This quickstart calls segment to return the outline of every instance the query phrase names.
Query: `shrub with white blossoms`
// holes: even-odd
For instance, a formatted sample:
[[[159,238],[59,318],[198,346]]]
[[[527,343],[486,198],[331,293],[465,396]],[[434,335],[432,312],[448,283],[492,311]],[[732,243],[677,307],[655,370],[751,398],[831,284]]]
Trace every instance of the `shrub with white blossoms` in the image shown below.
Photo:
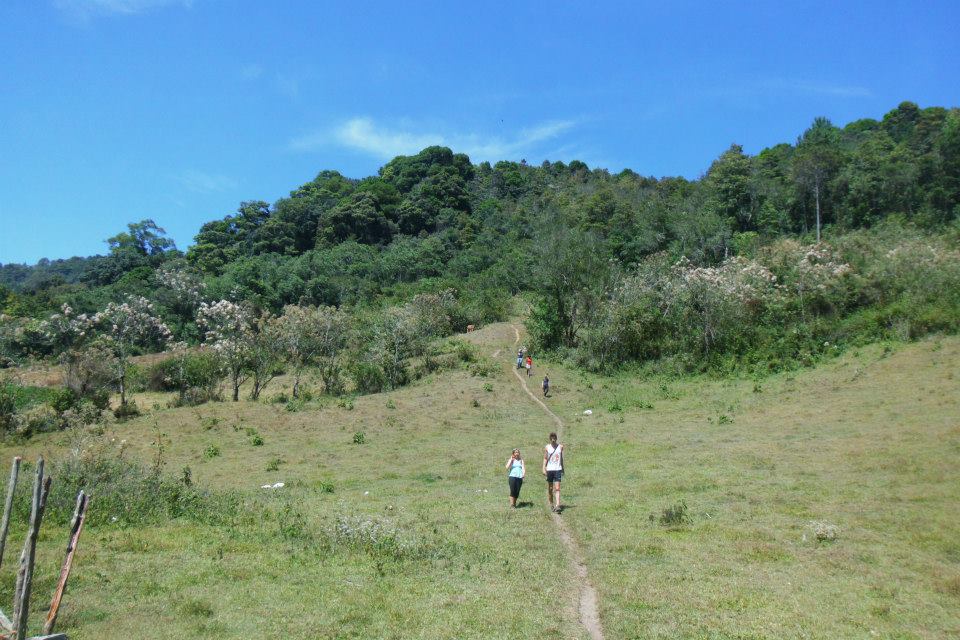
[[[343,385],[340,374],[340,355],[346,346],[350,328],[350,319],[346,312],[334,307],[312,307],[289,305],[284,308],[282,315],[272,320],[272,324],[287,359],[292,366],[292,372],[294,376],[293,398],[299,397],[301,376],[306,367],[313,365],[318,366],[326,393],[336,394],[342,391]]]
[[[907,292],[915,299],[928,299],[951,292],[955,292],[960,281],[960,251],[932,239],[910,238],[902,241],[884,255],[886,259],[878,263],[878,267],[872,275],[887,289],[888,294],[897,295]]]
[[[790,294],[797,305],[802,319],[808,313],[822,315],[845,305],[849,288],[848,284],[853,273],[852,266],[845,262],[836,250],[825,242],[805,246],[794,240],[783,240],[770,246],[764,253],[767,263],[779,276],[785,292]]]
[[[255,324],[256,319],[250,305],[234,303],[225,299],[214,303],[201,303],[197,313],[197,322],[204,332],[204,341],[221,360],[231,380],[234,401],[239,401],[239,388],[249,378],[251,360],[256,338]]]
[[[52,314],[49,318],[40,324],[40,330],[51,351],[58,353],[69,349],[91,338],[94,322],[93,318],[85,314],[76,315],[70,304],[64,303],[61,307],[61,312]]]
[[[694,337],[695,341],[690,347],[704,353],[713,351],[730,336],[738,334],[742,323],[749,322],[769,303],[780,298],[782,293],[776,277],[769,269],[754,261],[738,256],[727,259],[717,267],[695,266],[683,257],[673,267],[662,288],[664,312],[674,323],[679,335]]]
[[[90,317],[90,325],[95,330],[97,342],[108,349],[115,358],[115,379],[121,395],[121,405],[126,405],[126,383],[129,366],[129,359],[138,347],[150,347],[165,346],[172,336],[167,326],[158,318],[153,304],[143,296],[130,296],[123,303],[111,303],[103,310]]]
[[[156,278],[159,285],[166,290],[166,296],[162,302],[169,305],[175,312],[186,318],[191,318],[203,300],[206,289],[206,285],[198,275],[174,263],[168,263],[156,271]]]
[[[410,358],[422,355],[430,337],[422,332],[424,324],[416,308],[409,305],[387,309],[374,327],[373,340],[369,348],[373,360],[379,363],[391,388],[401,386],[407,382],[408,376],[405,362]]]

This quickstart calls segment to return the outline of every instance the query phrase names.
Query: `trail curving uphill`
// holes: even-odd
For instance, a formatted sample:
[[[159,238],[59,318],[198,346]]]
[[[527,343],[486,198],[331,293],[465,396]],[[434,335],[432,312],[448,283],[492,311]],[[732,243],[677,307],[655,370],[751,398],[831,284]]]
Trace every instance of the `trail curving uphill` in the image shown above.
[[[592,640],[603,640],[604,637],[599,617],[597,593],[590,582],[582,552],[563,519],[556,512],[551,515],[560,537],[569,554],[578,583],[579,590],[578,599],[578,616],[580,624],[585,628]],[[512,368],[522,388],[531,399],[540,406],[543,411],[550,416],[557,426],[558,437],[562,442],[564,422],[539,398],[529,389],[518,369]],[[515,346],[520,340],[520,334],[518,329],[515,325],[511,325],[515,334]]]

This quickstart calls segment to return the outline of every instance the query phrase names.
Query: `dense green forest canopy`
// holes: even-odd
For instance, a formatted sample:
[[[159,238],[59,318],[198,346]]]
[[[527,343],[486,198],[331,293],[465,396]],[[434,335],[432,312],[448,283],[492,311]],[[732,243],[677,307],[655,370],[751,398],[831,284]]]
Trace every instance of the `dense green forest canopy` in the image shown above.
[[[820,117],[792,143],[778,144],[750,157],[737,143],[722,153],[699,179],[645,177],[628,169],[616,174],[575,161],[528,165],[525,161],[472,164],[468,157],[443,147],[430,147],[413,156],[396,156],[374,176],[355,180],[328,169],[274,203],[256,200],[242,202],[235,212],[202,225],[192,246],[182,253],[152,220],[139,221],[108,240],[108,255],[43,261],[34,266],[0,264],[0,312],[8,318],[44,318],[65,304],[88,314],[132,294],[156,300],[178,338],[199,339],[190,314],[180,311],[163,286],[161,274],[178,269],[204,282],[206,299],[245,301],[273,314],[290,304],[375,309],[409,300],[416,294],[456,289],[466,316],[479,323],[503,315],[507,299],[527,291],[536,298],[531,328],[543,347],[580,348],[600,320],[592,316],[622,280],[658,261],[672,265],[682,258],[690,268],[719,268],[734,255],[754,259],[780,239],[797,238],[810,242],[892,224],[940,237],[960,216],[960,110],[903,103],[879,120],[860,119],[841,128]]]

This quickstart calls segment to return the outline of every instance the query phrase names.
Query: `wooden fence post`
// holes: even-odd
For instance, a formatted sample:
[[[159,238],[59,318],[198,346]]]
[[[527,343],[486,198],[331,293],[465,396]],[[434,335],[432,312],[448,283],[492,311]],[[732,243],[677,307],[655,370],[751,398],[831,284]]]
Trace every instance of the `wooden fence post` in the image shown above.
[[[2,563],[9,526],[15,490],[22,458],[16,455],[13,460],[10,477],[8,484],[6,497],[2,519],[0,523],[0,567]]]
[[[90,498],[81,490],[78,494],[76,508],[71,523],[71,533],[68,542],[66,555],[43,629],[43,634],[52,634],[60,605],[71,569],[79,538],[82,530]]]
[[[44,460],[40,457],[37,463],[37,471],[35,480],[29,529],[28,534],[21,557],[21,565],[18,571],[18,585],[19,591],[15,593],[14,630],[16,634],[16,640],[25,640],[28,622],[30,593],[31,592],[37,540],[43,516],[43,512],[50,486],[50,479],[43,476]]]

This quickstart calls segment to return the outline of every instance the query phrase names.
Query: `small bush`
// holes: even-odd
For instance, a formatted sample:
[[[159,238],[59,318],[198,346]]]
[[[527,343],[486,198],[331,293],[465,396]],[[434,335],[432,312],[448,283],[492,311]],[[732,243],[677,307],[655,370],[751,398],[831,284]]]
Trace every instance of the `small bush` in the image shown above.
[[[256,434],[251,437],[250,441],[252,446],[256,447],[261,446],[265,443],[261,435]]]
[[[268,461],[266,468],[268,472],[278,471],[280,466],[284,462],[282,458],[278,457],[274,457]]]
[[[305,516],[298,510],[288,503],[283,505],[278,515],[277,520],[279,532],[282,538],[289,542],[297,541],[302,542],[312,540],[313,536],[308,529]]]
[[[192,388],[206,390],[210,396],[216,395],[215,390],[219,388],[224,376],[220,362],[214,353],[206,351],[201,351],[181,356],[174,356],[158,362],[147,369],[144,375],[146,389],[153,391],[181,391]]]
[[[120,405],[113,411],[115,418],[119,421],[123,421],[140,415],[139,409],[133,400],[129,400],[125,403]]]
[[[483,360],[474,363],[470,366],[469,370],[472,376],[477,377],[482,377],[484,378],[496,375],[498,368],[495,362],[488,360]]]
[[[338,407],[351,411],[354,409],[354,403],[352,398],[348,397],[342,397],[338,399],[337,404]]]
[[[15,414],[11,421],[12,430],[21,436],[28,437],[34,434],[60,430],[64,426],[60,415],[49,405],[44,404],[34,406]]]
[[[657,519],[661,525],[672,527],[678,526],[689,523],[688,508],[685,502],[682,501],[663,510]],[[652,513],[650,517],[651,522],[656,518]]]
[[[483,384],[483,390],[486,392],[493,392],[494,388],[492,384],[488,382]]]
[[[335,489],[333,483],[322,481],[318,481],[316,484],[318,490],[322,493],[334,493]]]
[[[211,444],[204,449],[203,454],[203,458],[208,460],[221,456],[221,450],[217,445]]]
[[[833,542],[837,540],[840,531],[838,526],[822,522],[811,522],[810,525],[813,531],[814,538],[819,542]]]
[[[352,443],[359,445],[365,444],[365,432],[356,432],[353,436]]]
[[[222,394],[220,388],[211,389],[200,387],[190,387],[186,389],[168,404],[173,407],[196,406],[209,402],[222,400]]]
[[[468,364],[476,362],[478,358],[476,348],[472,345],[462,340],[456,339],[450,341],[451,351],[457,358],[460,362]]]
[[[352,366],[351,375],[358,393],[378,393],[387,387],[387,377],[382,367],[374,363],[359,361]]]
[[[80,396],[74,391],[68,388],[61,388],[55,390],[49,401],[50,406],[60,414],[74,408],[81,400]]]
[[[418,546],[412,538],[406,535],[393,523],[379,519],[361,516],[341,516],[337,518],[330,536],[335,544],[342,545],[357,551],[362,551],[375,556],[384,556],[396,559],[403,559],[420,555]]]

